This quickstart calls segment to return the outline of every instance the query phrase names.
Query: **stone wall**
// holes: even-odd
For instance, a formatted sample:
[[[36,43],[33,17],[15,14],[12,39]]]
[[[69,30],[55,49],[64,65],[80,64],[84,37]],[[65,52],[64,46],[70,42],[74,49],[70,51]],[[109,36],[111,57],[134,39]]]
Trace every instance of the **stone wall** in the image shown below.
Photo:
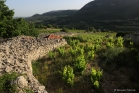
[[[131,42],[132,40],[135,44],[139,44],[139,34],[126,34],[124,37],[124,39],[131,39]]]
[[[34,60],[38,60],[36,59],[41,58],[45,55],[50,51],[51,51],[56,48],[63,46],[68,43],[63,39],[52,39],[42,38],[38,38],[27,36],[20,36],[9,39],[5,42],[0,43],[0,75],[4,74],[3,73],[7,72],[9,73],[14,71],[15,72],[25,74],[27,75],[23,77],[19,77],[16,81],[14,81],[17,85],[18,83],[18,87],[20,90],[20,93],[23,93],[22,89],[21,90],[20,88],[22,84],[22,88],[26,87],[28,87],[36,93],[47,93],[47,91],[45,91],[45,87],[40,84],[32,74],[32,67],[31,62]],[[27,82],[24,84],[25,80]]]

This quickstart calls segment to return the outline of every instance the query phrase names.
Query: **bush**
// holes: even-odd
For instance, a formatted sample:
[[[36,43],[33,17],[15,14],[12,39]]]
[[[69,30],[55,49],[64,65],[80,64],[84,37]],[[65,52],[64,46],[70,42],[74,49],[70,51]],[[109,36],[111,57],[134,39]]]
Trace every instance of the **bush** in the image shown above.
[[[67,28],[63,27],[65,28],[62,28],[61,32],[69,32]]]
[[[5,5],[5,1],[7,0],[2,0],[1,2],[0,0],[0,5],[1,9],[0,10],[0,37],[7,38],[13,37],[21,35],[25,35],[36,36],[38,35],[37,30],[36,32],[35,27],[33,23],[28,23],[24,20],[22,19],[24,18],[19,18],[13,19],[14,12],[12,11],[14,10],[9,10],[9,8]]]
[[[76,58],[76,61],[74,66],[77,72],[81,73],[82,75],[83,73],[86,68],[86,64],[87,64],[85,59],[84,56],[85,55],[80,55],[80,56]]]
[[[98,68],[97,70],[93,68],[92,67],[91,74],[91,80],[95,88],[98,89],[100,86],[99,82],[102,76],[103,72],[104,71],[100,71]]]
[[[69,66],[66,66],[64,67],[62,75],[64,80],[70,85],[73,86],[74,82],[74,77],[73,68],[68,65]]]
[[[16,85],[12,85],[10,84],[12,80],[15,80],[19,75],[15,73],[10,74],[7,73],[3,74],[0,78],[0,92],[3,93],[15,93],[16,91]]]
[[[124,51],[123,48],[118,47],[120,48],[118,48],[114,47],[106,50],[104,51],[106,52],[102,53],[102,57],[104,61],[102,61],[108,65],[118,63],[117,60],[120,54]],[[121,57],[120,56],[120,58],[121,58]]]

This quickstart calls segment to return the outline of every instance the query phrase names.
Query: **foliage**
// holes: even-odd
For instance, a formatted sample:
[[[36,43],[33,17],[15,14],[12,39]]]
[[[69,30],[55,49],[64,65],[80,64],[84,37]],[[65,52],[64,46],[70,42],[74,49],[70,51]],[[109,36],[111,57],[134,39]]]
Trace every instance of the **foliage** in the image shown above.
[[[88,32],[95,32],[96,31],[94,27],[87,27],[86,30]]]
[[[70,38],[69,42],[69,46],[70,44],[73,48],[77,48],[75,47],[79,45],[79,40],[71,40]]]
[[[77,71],[78,72],[82,74],[83,74],[83,73],[86,68],[86,64],[87,64],[85,60],[84,55],[81,55],[77,57],[76,60],[76,61],[74,66]]]
[[[107,49],[113,48],[114,46],[114,41],[115,41],[113,37],[111,37],[107,39],[106,45]]]
[[[130,49],[129,46],[120,46],[119,47],[118,42],[125,43],[124,42],[120,40],[118,41],[118,38],[114,37],[115,33],[107,33],[109,32],[102,33],[98,32],[100,33],[92,33],[94,34],[89,33],[85,33],[72,37],[66,37],[67,42],[68,40],[68,45],[64,46],[64,59],[63,57],[55,56],[56,60],[49,59],[49,57],[46,56],[44,60],[42,62],[38,62],[38,65],[36,65],[36,68],[38,68],[38,72],[34,76],[43,84],[47,87],[49,91],[56,93],[70,93],[71,91],[75,93],[79,92],[80,93],[87,93],[85,92],[91,93],[92,91],[92,84],[93,86],[93,90],[96,92],[103,93],[104,91],[103,89],[107,87],[101,86],[102,81],[101,81],[103,74],[103,70],[106,73],[105,75],[108,78],[107,73],[111,73],[115,71],[116,70],[117,72],[117,68],[123,67],[126,68],[129,64],[129,68],[133,67],[134,68],[136,67],[137,61],[136,56],[137,58],[138,51],[135,52],[135,47],[136,46],[132,46],[132,42],[131,41],[131,45],[134,49]],[[64,78],[63,74],[64,70],[64,68],[68,68],[68,65],[74,71],[70,71],[74,77],[74,78],[73,82],[71,79],[64,79]],[[107,48],[107,42],[109,42],[113,44],[112,48]],[[69,86],[65,85],[65,82],[74,87],[67,88]],[[87,41],[81,42],[78,37]],[[109,85],[110,81],[106,78],[102,78],[108,82]],[[57,53],[60,55],[58,51],[54,51],[53,54]],[[106,35],[110,35],[111,37],[109,38],[105,37]],[[96,69],[100,67],[104,70]],[[59,71],[61,71],[61,76],[59,75]],[[122,83],[118,83],[117,87],[120,87],[118,86]],[[120,76],[114,78],[119,79]],[[123,69],[122,71],[119,71],[119,73],[122,73]],[[115,80],[115,82],[120,82],[117,80]],[[52,84],[53,86],[52,90],[51,88]],[[49,63],[47,60],[48,57]],[[69,75],[68,73],[67,76]],[[64,82],[63,83],[63,78]],[[55,90],[57,91],[52,91]]]
[[[124,41],[122,37],[118,37],[116,41],[118,42],[116,42],[118,47],[123,47],[123,43]]]
[[[12,73],[10,74],[6,73],[1,76],[0,77],[0,92],[3,93],[15,93],[16,91],[16,85],[11,85],[11,81],[16,79],[19,75],[16,73]]]
[[[116,62],[116,60],[114,59],[118,58],[119,54],[123,52],[123,49],[122,48],[118,48],[114,47],[106,50],[104,50],[106,51],[102,53],[102,57],[104,61],[104,64],[106,62],[108,64],[112,64]]]
[[[23,93],[32,93],[34,92],[30,89],[26,89],[26,87],[23,91],[25,92]]]
[[[48,55],[50,59],[54,59],[55,57],[55,55],[51,50],[48,54]]]
[[[114,47],[114,43],[112,42],[107,42],[106,45],[107,49],[113,48]]]
[[[0,24],[0,37],[7,38],[16,36],[21,35],[26,35],[37,36],[38,34],[36,30],[35,31],[35,27],[33,23],[30,23],[30,24],[25,21],[21,18],[17,18],[13,19],[14,12],[12,11],[14,10],[9,10],[9,8],[5,5],[5,1],[1,0],[3,1],[0,1],[0,9],[1,7],[0,12],[0,21],[1,19]]]
[[[88,57],[89,59],[93,59],[95,55],[94,52],[95,51],[89,51],[88,53]]]
[[[61,47],[57,49],[61,57],[62,56],[63,57],[65,53],[65,48],[63,47]]]
[[[47,25],[48,28],[52,28],[53,26],[50,24]]]
[[[100,80],[102,76],[103,72],[104,71],[100,71],[98,68],[97,70],[94,68],[92,68],[91,73],[91,80],[94,86],[94,87],[98,89],[100,84],[99,83]]]
[[[63,78],[69,85],[73,86],[74,82],[74,77],[73,68],[68,65],[69,66],[65,66],[63,70],[63,75],[62,73]]]
[[[93,51],[94,51],[94,46],[87,43],[84,48],[84,49],[86,52]]]
[[[65,28],[62,28],[61,32],[69,32],[67,28],[63,27]]]
[[[69,49],[69,52],[73,58],[74,57],[76,56],[76,52],[72,47]]]

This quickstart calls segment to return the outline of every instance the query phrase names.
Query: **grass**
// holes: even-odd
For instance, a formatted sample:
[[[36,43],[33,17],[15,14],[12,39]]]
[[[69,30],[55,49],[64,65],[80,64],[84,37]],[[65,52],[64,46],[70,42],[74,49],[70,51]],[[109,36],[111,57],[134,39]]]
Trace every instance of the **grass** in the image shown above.
[[[40,59],[33,63],[33,73],[35,77],[39,80],[41,84],[45,85],[46,89],[49,93],[110,93],[114,92],[114,89],[135,89],[137,93],[138,92],[139,84],[138,76],[139,78],[138,70],[139,72],[137,59],[138,53],[138,49],[131,49],[130,47],[126,47],[130,44],[126,44],[126,46],[120,47],[118,47],[115,38],[116,40],[115,34],[117,33],[110,33],[106,32],[104,33],[98,32],[100,33],[81,33],[77,36],[65,38],[68,40],[68,45],[64,46],[64,54],[60,55],[58,50],[57,49],[53,51],[54,55],[53,59],[48,56],[50,55],[47,55],[41,59]],[[66,66],[69,65],[73,68],[74,75],[75,73],[74,80],[74,84],[75,85],[71,86],[65,82],[62,78],[62,74],[61,74],[65,66]],[[103,70],[103,72],[102,79],[100,79],[99,83],[99,87],[97,90],[96,88],[93,84],[91,80],[91,76],[90,75],[92,67],[95,69],[99,69]],[[82,72],[84,73],[79,73],[75,66],[76,58],[78,58],[78,56],[82,54],[82,52],[85,58],[86,65],[86,69]],[[108,41],[114,43],[114,47],[107,49],[106,44]],[[88,57],[88,53],[93,50],[94,55],[93,58]],[[76,51],[74,56],[69,52],[71,48],[75,51]],[[105,37],[106,35],[110,35],[110,37],[114,37],[113,40],[109,40],[111,39]],[[84,51],[80,51],[80,50],[84,50]],[[88,44],[88,46],[85,45]]]

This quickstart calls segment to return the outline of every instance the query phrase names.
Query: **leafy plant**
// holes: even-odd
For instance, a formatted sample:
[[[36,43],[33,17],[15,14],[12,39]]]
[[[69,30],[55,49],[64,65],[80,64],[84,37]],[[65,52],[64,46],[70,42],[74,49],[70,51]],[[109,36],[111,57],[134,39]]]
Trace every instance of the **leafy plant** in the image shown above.
[[[106,62],[105,63],[110,65],[111,64],[116,63],[115,57],[116,59],[119,55],[121,53],[125,50],[124,49],[119,47],[118,48],[116,47],[112,47],[114,48],[107,49],[102,53],[102,57],[104,61],[102,62]]]
[[[73,58],[74,57],[76,56],[76,49],[75,51],[72,47],[69,49],[69,52]]]
[[[67,28],[63,27],[65,28],[62,28],[61,32],[69,32]]]
[[[75,65],[74,65],[76,70],[82,74],[83,74],[83,72],[86,68],[86,64],[87,64],[85,60],[84,55],[81,55],[77,57],[76,60]]]
[[[94,87],[98,89],[99,87],[99,81],[96,80],[94,83]]]
[[[95,51],[89,51],[88,53],[88,57],[89,59],[93,59],[95,55],[94,52]]]
[[[86,52],[93,51],[95,47],[93,45],[87,44],[86,44],[84,48],[84,49]]]
[[[34,25],[33,23],[29,23],[27,22],[22,18],[13,18],[14,14],[14,11],[13,10],[9,10],[9,9],[6,5],[6,3],[5,5],[6,0],[0,0],[0,37],[7,38],[8,38],[21,35],[25,35],[36,36],[38,35],[38,31],[36,30]]]
[[[70,38],[69,43],[69,45],[73,47],[74,49],[77,45],[78,47],[79,41],[80,40],[71,40]]]
[[[54,59],[55,55],[51,50],[48,54],[48,55],[50,59]]]
[[[19,75],[18,74],[13,72],[13,73],[10,74],[6,73],[1,76],[0,77],[0,92],[3,93],[15,93],[16,91],[16,85],[12,85],[11,82],[11,81],[16,79]]]
[[[122,37],[118,37],[117,40],[117,46],[119,47],[123,47],[123,43],[124,41]]]
[[[66,82],[67,83],[72,86],[73,86],[74,82],[74,77],[73,68],[68,65],[69,66],[65,66],[63,70],[63,75],[62,73],[63,78]]]
[[[100,84],[99,83],[100,80],[102,76],[103,72],[104,71],[100,71],[98,68],[97,70],[93,68],[92,67],[91,74],[91,80],[94,86],[94,87],[98,89]]]
[[[114,47],[114,43],[112,42],[107,42],[106,45],[107,49],[113,48]]]
[[[65,50],[65,48],[63,47],[61,47],[57,49],[60,55],[60,56],[64,56]]]

